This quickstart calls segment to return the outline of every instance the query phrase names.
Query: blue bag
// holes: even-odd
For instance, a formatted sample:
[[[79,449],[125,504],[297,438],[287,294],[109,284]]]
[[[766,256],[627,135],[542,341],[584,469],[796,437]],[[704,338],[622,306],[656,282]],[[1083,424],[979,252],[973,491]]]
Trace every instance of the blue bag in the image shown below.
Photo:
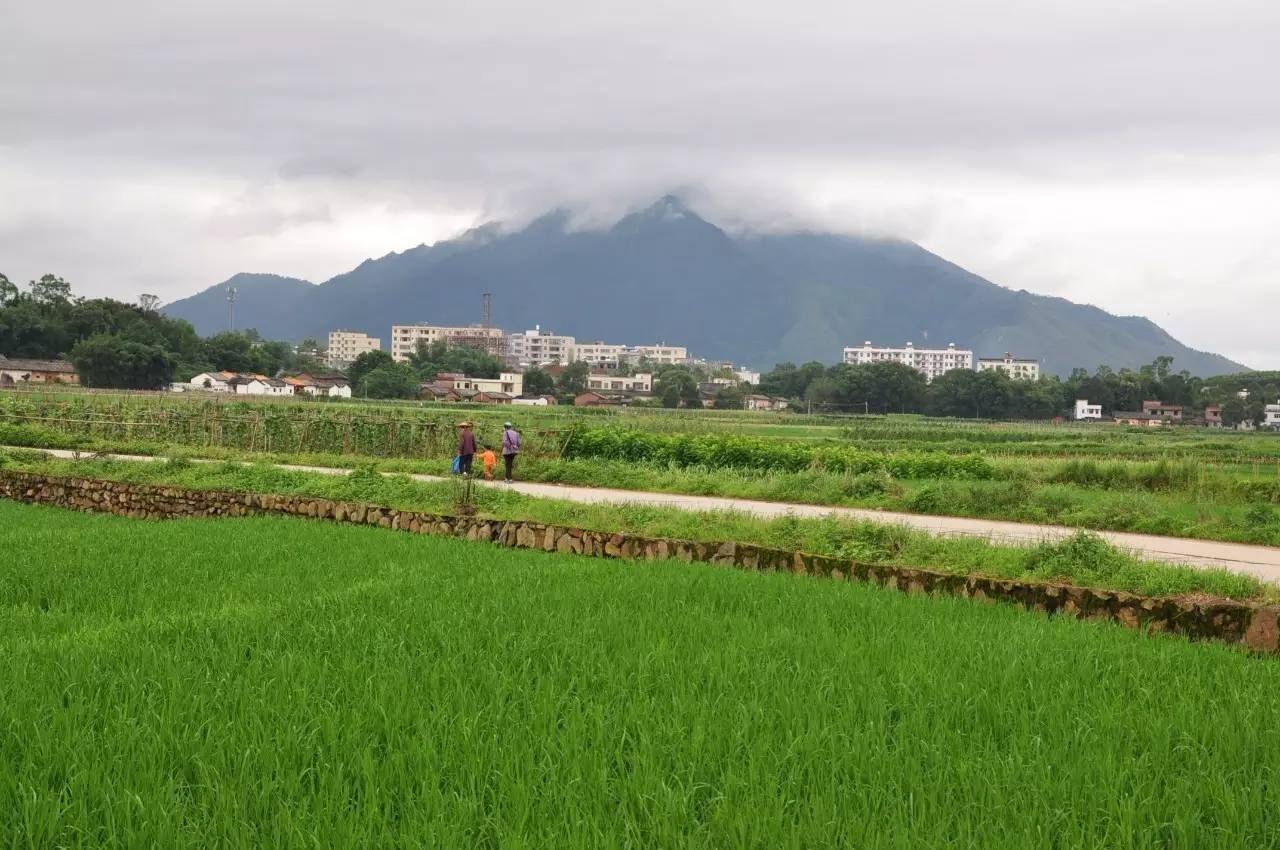
[[[452,463],[452,474],[461,474],[461,456],[455,456],[455,457]]]

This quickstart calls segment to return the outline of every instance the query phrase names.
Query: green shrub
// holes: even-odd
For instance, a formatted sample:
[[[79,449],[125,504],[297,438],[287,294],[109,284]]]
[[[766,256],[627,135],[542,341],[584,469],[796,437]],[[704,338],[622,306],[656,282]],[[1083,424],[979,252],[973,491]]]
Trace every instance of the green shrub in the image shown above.
[[[1277,518],[1275,510],[1269,504],[1255,503],[1246,510],[1244,520],[1246,527],[1253,531],[1267,529],[1276,524]]]
[[[876,471],[847,476],[843,479],[842,493],[849,498],[866,498],[876,496],[900,494],[902,487],[886,471]]]
[[[1045,542],[1029,551],[1026,560],[1026,571],[1031,575],[1045,579],[1066,578],[1078,580],[1083,576],[1113,573],[1130,563],[1130,559],[1100,536],[1086,531],[1079,531],[1071,536],[1056,542]]]
[[[907,501],[908,508],[913,512],[931,514],[941,513],[949,501],[948,494],[940,485],[932,484],[924,487],[912,494]]]
[[[1031,502],[1049,518],[1058,519],[1079,507],[1081,503],[1080,499],[1066,487],[1045,486],[1038,489],[1032,494]]]

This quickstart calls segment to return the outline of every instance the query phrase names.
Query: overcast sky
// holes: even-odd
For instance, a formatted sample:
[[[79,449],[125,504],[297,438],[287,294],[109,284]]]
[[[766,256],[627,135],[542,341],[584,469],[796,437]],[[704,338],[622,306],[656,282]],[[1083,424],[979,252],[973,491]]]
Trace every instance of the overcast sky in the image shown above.
[[[919,0],[762,3],[749,0],[482,2],[99,2],[48,2],[0,7],[0,271],[21,282],[51,270],[71,280],[79,294],[177,299],[244,270],[324,280],[369,257],[444,238],[489,219],[520,220],[554,205],[571,204],[601,222],[676,187],[713,221],[751,227],[809,226],[906,237],[998,283],[1150,317],[1194,347],[1222,352],[1255,368],[1280,368],[1280,4],[1271,0],[1075,0],[1071,3]]]

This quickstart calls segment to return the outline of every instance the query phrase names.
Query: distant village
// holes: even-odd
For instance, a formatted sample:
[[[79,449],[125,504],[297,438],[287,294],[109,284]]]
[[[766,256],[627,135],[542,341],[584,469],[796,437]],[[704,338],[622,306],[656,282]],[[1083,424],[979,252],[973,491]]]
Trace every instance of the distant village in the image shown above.
[[[444,371],[419,386],[417,396],[424,401],[483,404],[542,405],[565,403],[596,408],[654,404],[657,373],[665,367],[682,366],[698,377],[696,394],[703,407],[715,408],[718,395],[728,386],[745,388],[737,407],[748,410],[787,410],[798,400],[751,391],[762,382],[760,372],[726,361],[710,361],[692,356],[685,345],[667,343],[635,344],[583,341],[537,327],[513,333],[485,325],[447,326],[420,323],[391,326],[389,353],[394,362],[404,363],[424,345],[479,350],[508,366],[494,378]],[[264,397],[351,398],[354,393],[346,372],[363,353],[384,350],[381,339],[361,332],[340,329],[329,332],[326,349],[315,352],[327,369],[293,375],[270,375],[224,371],[204,372],[169,386],[171,392],[202,392]],[[841,363],[859,365],[890,362],[910,366],[929,383],[951,371],[1002,372],[1014,381],[1038,381],[1042,375],[1039,360],[1006,354],[978,358],[973,350],[950,344],[943,348],[916,347],[911,341],[900,347],[877,346],[867,342],[843,348]],[[1140,410],[1115,410],[1105,415],[1101,404],[1077,398],[1074,409],[1055,420],[1071,418],[1079,422],[1107,422],[1138,427],[1190,426],[1224,427],[1221,405],[1192,409],[1186,405],[1144,399]],[[66,361],[6,359],[0,355],[0,386],[79,383],[74,365]],[[525,392],[525,373],[538,368],[556,383],[573,364],[584,364],[587,370],[581,390],[570,397]],[[1234,423],[1239,430],[1280,429],[1280,402],[1259,407],[1260,418]]]
[[[420,345],[438,344],[481,351],[507,364],[511,371],[489,378],[446,372],[421,385],[421,398],[435,401],[527,405],[557,404],[555,396],[526,394],[523,379],[524,371],[537,368],[556,380],[575,362],[587,365],[584,389],[571,400],[577,406],[625,406],[654,400],[655,370],[667,366],[684,366],[704,377],[697,388],[704,407],[714,407],[716,393],[725,386],[758,385],[761,373],[726,361],[711,361],[691,356],[686,346],[663,342],[637,345],[582,340],[536,328],[514,333],[483,325],[445,326],[420,324],[392,325],[389,351],[395,362],[407,362]],[[331,369],[346,370],[363,352],[383,350],[382,339],[346,329],[329,332],[325,361]],[[789,400],[747,392],[742,406],[753,411],[786,409]]]

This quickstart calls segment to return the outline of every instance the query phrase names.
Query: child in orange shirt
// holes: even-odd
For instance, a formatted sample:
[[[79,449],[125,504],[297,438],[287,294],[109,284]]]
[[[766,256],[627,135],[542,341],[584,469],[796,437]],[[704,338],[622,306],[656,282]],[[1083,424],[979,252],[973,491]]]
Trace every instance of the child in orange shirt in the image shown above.
[[[483,466],[483,471],[485,480],[493,480],[493,474],[496,463],[496,455],[490,446],[485,445],[483,451],[480,456]]]

